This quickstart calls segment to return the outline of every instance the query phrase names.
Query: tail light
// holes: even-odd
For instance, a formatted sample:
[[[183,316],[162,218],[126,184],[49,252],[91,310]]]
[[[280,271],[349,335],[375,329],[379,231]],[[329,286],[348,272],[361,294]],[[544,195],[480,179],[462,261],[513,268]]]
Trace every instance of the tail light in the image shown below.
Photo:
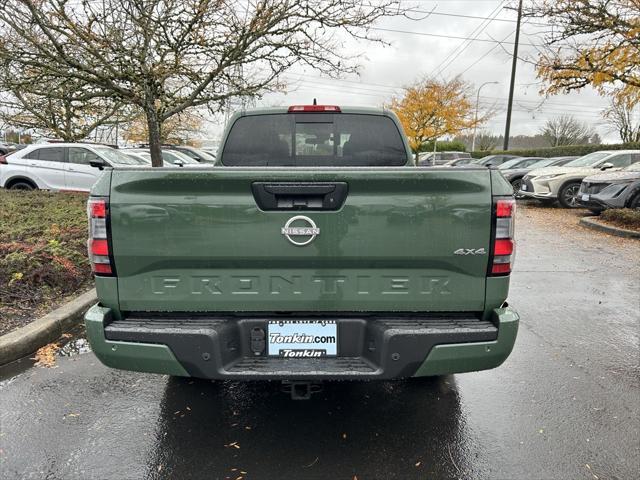
[[[0,155],[0,164],[4,164],[4,165],[8,164],[7,160],[6,159],[6,155]]]
[[[507,275],[511,273],[515,256],[514,225],[515,219],[516,204],[514,198],[505,198],[495,200],[494,238],[493,242],[490,269],[490,275],[496,276]]]
[[[91,197],[88,201],[88,205],[87,209],[89,222],[88,254],[94,274],[104,276],[113,276],[114,272],[111,259],[112,259],[108,237],[107,223],[109,210],[108,199],[101,197]]]
[[[340,113],[341,111],[340,107],[333,105],[293,105],[288,108],[288,113],[307,112],[329,112]]]

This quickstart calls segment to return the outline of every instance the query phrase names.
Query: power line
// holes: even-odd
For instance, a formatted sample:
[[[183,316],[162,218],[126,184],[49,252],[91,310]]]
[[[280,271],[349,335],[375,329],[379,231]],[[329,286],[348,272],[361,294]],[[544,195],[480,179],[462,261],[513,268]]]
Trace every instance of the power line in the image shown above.
[[[473,67],[485,58],[497,48],[501,45],[499,44],[501,43],[497,44],[492,47],[480,57],[477,59],[458,75],[462,76],[463,75]],[[514,32],[510,32],[501,42],[503,42],[507,40]]]
[[[410,12],[428,14],[427,18],[430,16],[443,16],[461,18],[479,20],[486,20],[491,19],[492,21],[501,22],[516,23],[516,20],[511,19],[486,17],[473,15],[457,14],[449,12],[440,12],[424,10],[413,9],[409,9],[406,11]],[[540,26],[549,27],[550,25],[545,23],[529,22],[530,25],[536,26]]]
[[[465,37],[430,33],[410,31],[395,29],[391,29],[379,27],[372,27],[369,29],[388,32],[422,36],[441,38],[463,40],[468,40],[486,43],[493,43],[497,44],[504,43],[513,45],[516,42],[501,42],[496,40],[476,38]],[[537,47],[538,45],[526,43],[520,43],[521,46],[528,46]]]
[[[372,92],[378,94],[373,96],[378,96],[391,95],[404,89],[404,87],[395,85],[364,82],[342,79],[327,79],[306,74],[300,73],[290,73],[282,76],[293,81],[309,83],[328,88],[338,88],[342,91],[348,91],[348,93],[357,93],[361,91]],[[541,105],[552,107],[574,107],[582,111],[587,110],[600,110],[605,107],[598,107],[572,103],[560,102],[545,102]],[[540,100],[519,99],[515,99],[516,102],[540,105]],[[479,99],[499,101],[504,97],[498,97],[485,95],[481,95]],[[336,85],[336,82],[349,84],[355,86],[353,88]],[[295,79],[294,75],[299,77]]]
[[[464,41],[460,44],[436,67],[435,72],[431,77],[432,78],[440,74],[464,51],[471,45],[471,39]],[[475,28],[471,34],[473,36],[473,40],[477,39],[482,32],[486,29],[491,22],[491,18],[486,19],[480,25]],[[504,3],[504,0],[502,0],[494,10],[490,13],[489,17],[494,17],[498,15]]]
[[[320,85],[324,90],[328,90],[341,93],[371,97],[382,100],[389,95],[384,92],[373,93],[369,90],[362,91],[353,89],[349,87],[342,87],[335,85],[329,85],[321,83],[307,81],[305,80],[303,84],[295,88],[296,92],[298,90],[313,91],[316,95],[318,92],[318,87],[312,84]],[[571,110],[560,106],[552,105],[547,105],[543,111],[541,106],[539,110],[531,110],[521,106],[513,109],[516,111],[531,114],[543,115],[547,114],[556,115],[569,112],[574,112],[582,116],[586,116],[594,118],[600,118],[599,114],[595,112],[586,112],[582,109]],[[484,99],[500,100],[504,99],[500,97],[489,97],[481,96],[481,105],[487,107],[493,107],[495,102],[488,102]],[[524,99],[522,102],[533,102]]]

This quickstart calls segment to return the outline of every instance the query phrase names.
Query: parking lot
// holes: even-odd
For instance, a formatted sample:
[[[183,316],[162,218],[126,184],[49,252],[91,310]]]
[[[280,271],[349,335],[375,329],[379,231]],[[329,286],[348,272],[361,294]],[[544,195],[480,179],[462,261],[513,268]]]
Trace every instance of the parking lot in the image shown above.
[[[111,370],[101,365],[90,351],[58,359],[55,368],[31,367],[28,360],[0,369],[0,470],[4,478],[205,478],[217,479],[296,478],[368,479],[391,478],[634,478],[640,461],[640,395],[638,355],[638,310],[640,299],[640,249],[637,241],[608,236],[576,225],[576,211],[525,206],[519,210],[517,228],[518,252],[509,300],[521,314],[520,331],[514,352],[504,365],[494,370],[435,379],[413,379],[380,383],[331,383],[309,401],[293,401],[274,383],[217,383]]]

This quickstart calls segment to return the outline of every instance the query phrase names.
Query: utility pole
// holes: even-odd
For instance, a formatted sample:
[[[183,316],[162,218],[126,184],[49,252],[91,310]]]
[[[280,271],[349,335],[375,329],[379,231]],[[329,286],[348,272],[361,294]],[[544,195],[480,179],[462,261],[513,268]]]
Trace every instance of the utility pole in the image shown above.
[[[504,146],[503,150],[508,150],[512,109],[514,92],[516,71],[517,64],[520,29],[522,13],[523,0],[519,0],[518,14],[517,18],[516,31],[512,63],[512,67],[510,85],[505,131],[504,138]]]

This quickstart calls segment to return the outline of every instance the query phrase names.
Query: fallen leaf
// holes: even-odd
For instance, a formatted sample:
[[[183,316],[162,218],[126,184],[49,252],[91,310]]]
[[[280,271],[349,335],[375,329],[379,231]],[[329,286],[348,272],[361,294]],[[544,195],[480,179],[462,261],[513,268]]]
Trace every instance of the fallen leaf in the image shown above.
[[[37,366],[43,366],[49,368],[53,367],[56,362],[56,354],[61,348],[58,343],[51,343],[44,346],[37,350],[34,358]]]

